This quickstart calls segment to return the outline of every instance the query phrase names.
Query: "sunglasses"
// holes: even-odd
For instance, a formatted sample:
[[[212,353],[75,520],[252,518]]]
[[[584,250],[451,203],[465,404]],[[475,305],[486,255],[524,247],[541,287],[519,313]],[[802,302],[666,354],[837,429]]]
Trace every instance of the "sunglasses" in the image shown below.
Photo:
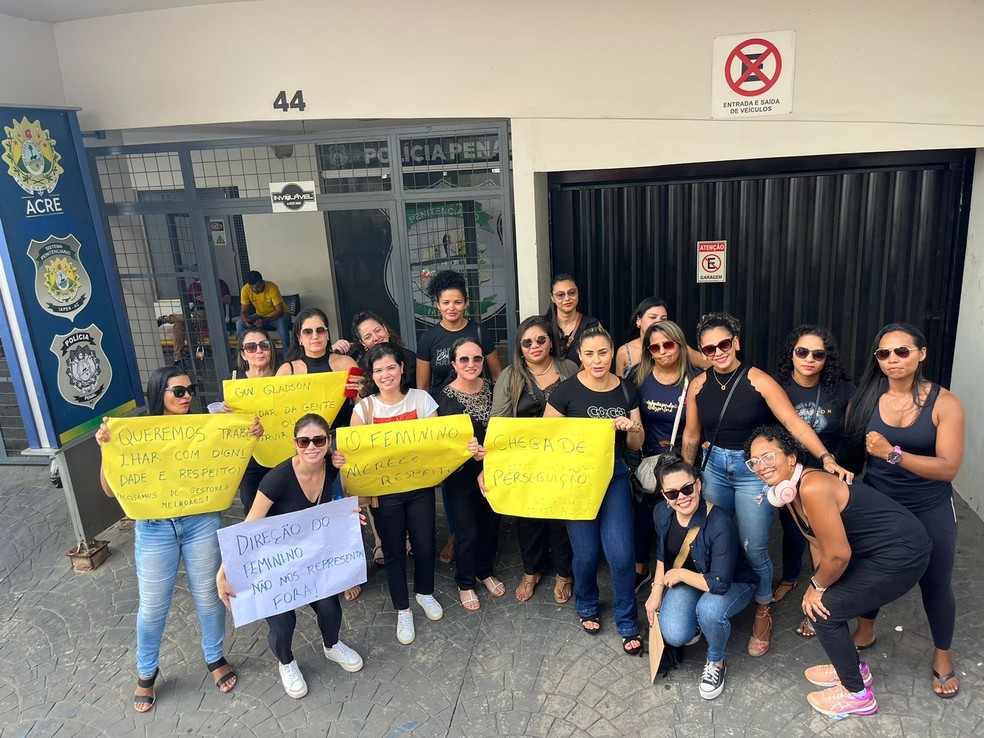
[[[295,445],[300,449],[306,449],[311,443],[317,448],[323,448],[328,442],[328,435],[318,435],[313,437],[300,436],[294,438]]]
[[[543,346],[547,342],[548,338],[546,335],[540,335],[533,339],[530,338],[522,339],[521,344],[522,347],[527,349],[531,348],[534,344],[538,346]]]
[[[304,328],[301,330],[301,334],[307,336],[311,336],[315,334],[315,333],[320,336],[328,333],[329,329],[324,326],[320,326],[314,329],[310,328]]]
[[[888,359],[892,352],[894,352],[896,356],[903,359],[908,357],[913,349],[907,346],[900,346],[892,348],[880,348],[873,352],[875,357],[880,361],[883,361]]]
[[[571,298],[578,296],[578,288],[573,288],[566,291],[558,291],[553,293],[554,297],[559,300],[563,299],[565,296]]]
[[[193,397],[196,395],[196,386],[192,384],[188,386],[177,385],[165,388],[165,391],[169,391],[173,393],[174,397],[179,399],[185,397],[186,394]]]
[[[652,355],[656,355],[661,349],[665,351],[670,351],[677,346],[677,342],[670,340],[661,343],[657,342],[649,345],[648,350]]]
[[[768,452],[757,458],[748,458],[744,463],[749,470],[754,473],[761,467],[766,467],[771,468],[776,466],[776,452]]]
[[[793,352],[796,357],[800,359],[805,359],[812,354],[813,359],[817,361],[824,361],[829,353],[825,350],[813,350],[803,347],[796,347]]]
[[[713,356],[718,350],[726,353],[732,349],[734,338],[727,338],[715,345],[705,345],[700,348],[702,354],[709,357]]]
[[[662,493],[667,500],[674,501],[678,499],[681,495],[689,497],[693,494],[695,490],[696,480],[684,486],[679,489],[673,490],[662,489]]]
[[[271,348],[271,343],[267,340],[262,340],[258,342],[243,343],[243,352],[250,354],[255,353],[258,349],[264,351],[269,351]]]
[[[470,363],[478,364],[482,364],[484,360],[484,357],[480,355],[471,357],[469,356],[464,356],[458,357],[455,361],[455,363],[460,363],[466,365]]]

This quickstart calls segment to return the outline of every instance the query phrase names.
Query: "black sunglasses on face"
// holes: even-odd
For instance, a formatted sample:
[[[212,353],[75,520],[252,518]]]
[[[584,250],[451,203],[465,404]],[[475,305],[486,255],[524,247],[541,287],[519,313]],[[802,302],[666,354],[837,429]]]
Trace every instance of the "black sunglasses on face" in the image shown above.
[[[541,334],[532,339],[528,338],[522,339],[521,344],[522,347],[528,349],[532,347],[534,343],[538,346],[543,346],[547,342],[548,338],[547,336]]]
[[[721,341],[715,345],[706,345],[701,347],[701,352],[706,356],[711,357],[719,350],[726,353],[732,349],[734,338],[729,338]]]
[[[192,384],[188,386],[177,385],[165,388],[165,391],[169,391],[173,393],[174,397],[179,399],[182,398],[187,394],[193,397],[196,395],[196,386]]]
[[[695,490],[696,480],[676,490],[662,490],[662,493],[667,500],[674,501],[678,499],[681,495],[689,497],[693,494]]]
[[[805,359],[812,354],[813,359],[817,361],[821,361],[825,360],[828,354],[826,350],[811,350],[805,347],[796,347],[793,352],[796,357],[800,359]]]
[[[907,346],[899,346],[892,348],[880,348],[874,351],[874,356],[881,361],[887,360],[893,351],[901,359],[907,358],[913,349]]]
[[[243,344],[243,352],[250,354],[255,353],[259,349],[265,351],[269,351],[271,348],[271,343],[267,340],[262,340],[258,342],[251,342]]]
[[[328,440],[328,435],[318,435],[317,436],[311,437],[300,436],[294,438],[294,442],[297,447],[301,449],[306,449],[311,443],[317,448],[321,448],[325,446]]]
[[[655,355],[659,353],[661,349],[665,351],[670,351],[678,344],[674,341],[668,340],[661,343],[653,343],[648,346],[648,349],[651,354]]]

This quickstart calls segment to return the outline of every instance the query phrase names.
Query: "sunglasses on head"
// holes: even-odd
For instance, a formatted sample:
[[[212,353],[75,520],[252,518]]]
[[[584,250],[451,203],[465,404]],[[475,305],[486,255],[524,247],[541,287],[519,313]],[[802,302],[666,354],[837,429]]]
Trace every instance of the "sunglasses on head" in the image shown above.
[[[883,361],[888,359],[892,352],[900,358],[907,358],[913,349],[913,348],[906,346],[900,346],[892,348],[880,348],[873,352],[876,359]]]
[[[681,495],[689,497],[695,492],[696,479],[695,481],[683,486],[679,489],[673,490],[662,489],[662,493],[665,498],[670,501],[676,501]]]
[[[541,334],[532,339],[528,338],[522,339],[521,344],[522,347],[527,349],[531,348],[534,344],[538,346],[543,346],[547,342],[548,338],[547,336]]]
[[[470,363],[479,364],[483,363],[484,357],[480,355],[471,357],[469,356],[464,356],[458,357],[454,362],[464,364],[466,365]]]
[[[327,443],[328,439],[328,435],[317,435],[312,437],[300,436],[294,438],[294,442],[297,447],[301,449],[306,449],[311,443],[317,448],[323,448]]]
[[[262,340],[258,342],[243,343],[243,352],[250,354],[255,353],[258,349],[264,351],[269,351],[271,348],[271,343],[267,340]]]
[[[706,356],[711,357],[719,350],[723,352],[727,352],[731,350],[734,340],[732,337],[721,341],[715,345],[705,345],[700,348],[701,352]]]
[[[192,384],[188,386],[177,385],[165,388],[165,391],[169,391],[173,393],[174,397],[179,399],[184,397],[186,394],[193,397],[196,395],[196,386]]]
[[[306,336],[311,336],[315,334],[315,333],[320,336],[328,333],[329,329],[325,326],[320,326],[316,328],[303,328],[300,333]]]
[[[648,349],[650,353],[654,355],[658,353],[661,349],[665,351],[669,351],[676,347],[677,343],[671,340],[668,340],[661,343],[659,342],[649,344]]]
[[[817,361],[824,361],[828,354],[826,350],[811,350],[805,347],[796,347],[793,352],[796,357],[800,359],[805,359],[812,354],[813,359]]]

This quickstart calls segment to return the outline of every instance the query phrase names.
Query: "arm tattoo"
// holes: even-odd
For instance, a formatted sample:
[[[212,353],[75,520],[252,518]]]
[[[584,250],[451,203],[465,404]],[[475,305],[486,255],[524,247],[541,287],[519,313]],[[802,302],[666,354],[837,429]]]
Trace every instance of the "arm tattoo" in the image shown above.
[[[695,460],[698,447],[698,445],[693,443],[688,443],[684,451],[685,460],[690,464],[693,464],[694,460]]]

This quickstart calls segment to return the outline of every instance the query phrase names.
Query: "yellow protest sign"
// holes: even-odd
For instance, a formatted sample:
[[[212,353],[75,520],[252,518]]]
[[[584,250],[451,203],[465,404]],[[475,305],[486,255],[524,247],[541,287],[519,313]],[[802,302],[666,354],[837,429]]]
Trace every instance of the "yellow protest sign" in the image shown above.
[[[410,491],[434,486],[446,478],[473,455],[467,450],[467,443],[475,436],[469,415],[459,415],[375,424],[337,429],[337,448],[347,458],[341,474],[348,495],[375,496]]]
[[[235,414],[156,416],[131,418],[110,418],[107,423],[111,439],[102,446],[102,468],[107,482],[128,517],[135,519],[151,519],[177,517],[226,510],[232,502],[256,441],[251,432],[254,418]]]
[[[345,401],[344,390],[348,375],[347,371],[249,379],[227,380],[223,382],[223,395],[233,412],[260,418],[265,433],[254,448],[254,455],[258,463],[268,467],[273,467],[294,455],[293,426],[304,414],[317,413],[332,423]]]
[[[485,485],[488,490],[487,499],[495,512],[519,517],[570,520],[588,520],[596,517],[613,473],[615,433],[612,421],[607,419],[555,418],[497,418],[490,420],[484,443],[488,453],[484,461]]]

